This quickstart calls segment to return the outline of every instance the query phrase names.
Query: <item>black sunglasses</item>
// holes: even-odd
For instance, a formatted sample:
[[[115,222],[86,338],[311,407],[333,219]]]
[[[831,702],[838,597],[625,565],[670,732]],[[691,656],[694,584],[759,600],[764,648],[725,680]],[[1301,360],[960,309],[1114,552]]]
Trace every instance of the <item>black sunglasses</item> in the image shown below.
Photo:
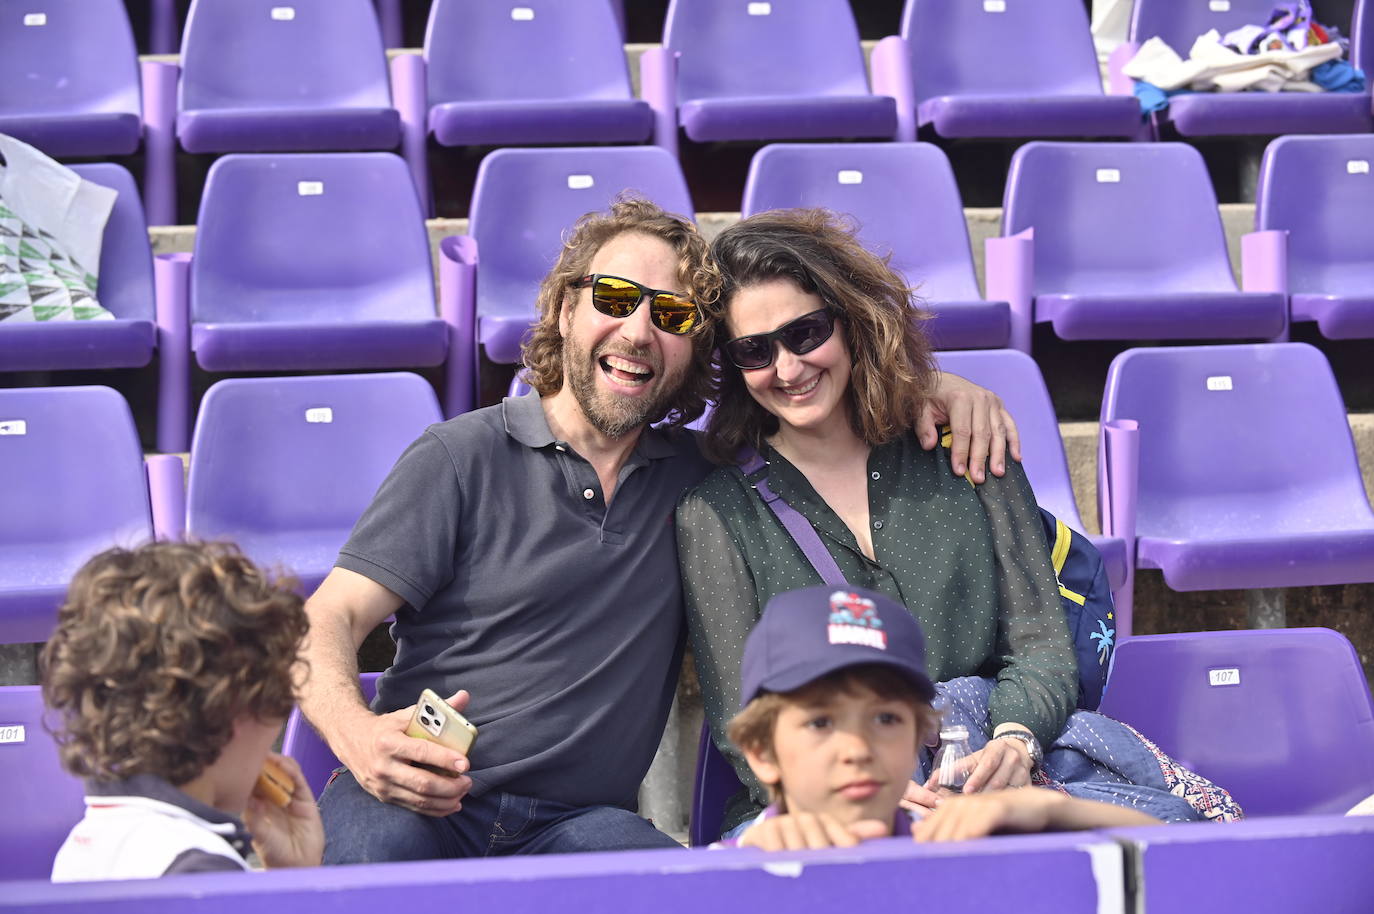
[[[794,355],[801,355],[811,352],[826,342],[833,335],[835,315],[831,309],[824,308],[803,315],[770,332],[743,336],[730,340],[722,345],[722,350],[732,363],[742,370],[752,370],[764,368],[773,362],[775,348],[773,343],[780,342]]]
[[[674,336],[690,333],[699,324],[700,314],[695,303],[679,293],[649,288],[635,281],[607,274],[591,274],[572,283],[572,288],[592,287],[592,304],[599,312],[615,318],[628,318],[646,297],[650,299],[650,314],[652,322],[659,329]]]

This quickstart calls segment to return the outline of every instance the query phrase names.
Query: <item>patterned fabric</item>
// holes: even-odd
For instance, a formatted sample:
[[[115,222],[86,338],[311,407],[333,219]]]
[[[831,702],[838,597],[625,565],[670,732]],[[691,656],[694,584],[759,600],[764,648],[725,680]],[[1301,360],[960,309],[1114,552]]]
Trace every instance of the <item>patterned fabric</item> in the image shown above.
[[[1180,765],[1132,727],[1095,712],[1079,711],[1072,713],[1061,736],[1045,749],[1044,763],[1031,782],[1036,786],[1058,789],[1073,796],[1132,807],[1167,822],[1204,821],[1230,822],[1244,817],[1240,807],[1225,789]],[[967,676],[937,684],[937,706],[943,709],[946,723],[968,726],[971,749],[978,750],[988,742],[984,734],[994,680]],[[931,767],[931,751],[923,751],[920,781],[927,777]]]
[[[61,243],[46,231],[32,227],[0,201],[0,322],[33,322],[113,319],[113,315],[96,301],[97,277],[69,256]]]

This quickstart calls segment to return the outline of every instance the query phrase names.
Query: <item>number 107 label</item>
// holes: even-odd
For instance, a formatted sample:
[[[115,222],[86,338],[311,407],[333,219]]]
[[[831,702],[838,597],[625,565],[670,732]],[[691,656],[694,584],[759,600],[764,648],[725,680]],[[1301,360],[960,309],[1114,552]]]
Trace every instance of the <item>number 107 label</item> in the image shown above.
[[[1239,668],[1224,668],[1222,669],[1212,669],[1208,671],[1209,683],[1212,686],[1224,686],[1239,685],[1241,681]]]

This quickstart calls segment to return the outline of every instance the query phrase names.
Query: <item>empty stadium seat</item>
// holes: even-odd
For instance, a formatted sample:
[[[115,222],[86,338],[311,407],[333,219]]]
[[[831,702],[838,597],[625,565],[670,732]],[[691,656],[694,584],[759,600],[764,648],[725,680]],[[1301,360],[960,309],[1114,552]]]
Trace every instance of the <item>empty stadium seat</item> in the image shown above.
[[[138,57],[123,0],[28,0],[5,3],[0,10],[0,132],[27,142],[54,157],[91,157],[133,154],[139,147],[143,129]]]
[[[1014,347],[1029,352],[1031,322],[1051,324],[1058,337],[1069,340],[1134,339],[1272,339],[1286,332],[1286,300],[1281,292],[1242,292],[1236,288],[1213,188],[1199,152],[1181,143],[1137,143],[1127,144],[1030,142],[1013,155],[1004,201],[1001,244],[1029,247],[1024,262],[1031,270],[1012,269],[989,250],[987,269],[989,296],[1005,297],[1012,303]]]
[[[1140,423],[1138,500],[1125,485],[1118,492],[1104,467],[1112,500],[1130,499],[1135,521],[1137,567],[1161,570],[1168,586],[1176,590],[1249,589],[1374,582],[1374,514],[1367,499],[1343,400],[1324,355],[1304,343],[1132,349],[1116,357],[1109,368],[1101,420],[1132,419]]]
[[[430,367],[444,362],[449,352],[450,327],[436,312],[428,237],[415,190],[403,159],[389,153],[227,155],[214,163],[207,178],[189,270],[189,304],[170,300],[162,310],[189,315],[189,327],[165,344],[190,349],[201,368],[211,372]],[[164,377],[162,395],[186,415],[189,378]],[[160,450],[185,450],[185,445],[160,436]],[[167,297],[178,300],[188,290],[167,282]],[[446,408],[460,412],[471,405],[448,402]]]
[[[1374,137],[1367,135],[1282,137],[1270,143],[1262,162],[1256,198],[1255,226],[1257,230],[1281,230],[1287,234],[1286,253],[1277,272],[1286,278],[1291,321],[1315,322],[1322,335],[1331,339],[1374,338],[1374,233],[1369,231],[1369,214],[1374,212]]]
[[[341,765],[335,755],[305,719],[298,707],[293,709],[288,719],[284,733],[281,751],[298,762],[314,797],[318,798],[327,784],[332,772]],[[381,673],[361,673],[359,683],[364,701],[370,702],[375,698],[377,681]]]
[[[564,231],[586,213],[604,209],[624,190],[635,191],[668,211],[692,218],[694,210],[678,161],[661,149],[652,147],[504,149],[489,154],[480,165],[470,209],[470,233],[481,261],[477,268],[475,312],[477,341],[492,362],[511,363],[520,361],[520,342],[536,318],[535,306],[539,284],[559,255]],[[457,248],[445,248],[444,257],[458,257]]]
[[[115,315],[113,320],[8,323],[0,324],[0,366],[15,371],[142,367],[150,362],[156,343],[152,260],[143,208],[132,176],[120,165],[100,163],[70,166],[81,177],[119,192],[104,231],[98,274],[97,298],[101,306]]]
[[[235,541],[254,562],[295,575],[304,594],[312,593],[333,566],[339,550],[401,452],[429,426],[442,418],[433,390],[421,377],[408,373],[306,377],[225,379],[212,386],[202,402],[190,454],[186,531],[194,539]]]
[[[651,137],[653,116],[648,104],[633,97],[620,29],[609,0],[435,0],[431,10],[424,52],[427,74],[429,131],[444,146],[603,143],[640,143]]]
[[[1036,0],[1032,2],[949,2],[945,0],[906,0],[899,37],[884,38],[873,55],[874,89],[897,98],[901,140],[915,140],[919,127],[930,127],[941,137],[1038,137],[1143,136],[1144,121],[1133,96],[1105,96],[1086,12],[1082,0]]]
[[[1140,729],[1165,752],[1231,792],[1248,816],[1343,813],[1374,792],[1374,708],[1359,657],[1347,639],[1330,629],[1312,628],[1135,636],[1119,644],[1100,712]]]
[[[1244,135],[1274,135],[1290,133],[1342,133],[1369,132],[1374,125],[1369,88],[1362,93],[1252,92],[1197,92],[1172,96],[1167,109],[1154,115],[1157,128],[1171,127],[1181,136]],[[1244,25],[1267,22],[1276,4],[1273,0],[1235,0],[1183,3],[1172,0],[1135,0],[1129,42],[1113,57],[1125,63],[1139,46],[1152,37],[1160,37],[1181,57],[1188,58],[1193,42],[1201,35],[1215,28],[1223,35]],[[1357,0],[1353,22],[1328,22],[1350,35],[1350,55],[1354,66],[1368,69],[1374,62],[1374,17],[1364,13],[1365,0]]]
[[[134,546],[152,537],[149,491],[141,450],[128,405],[118,393],[108,387],[0,388],[0,466],[5,470],[0,489],[0,631],[0,643],[44,641],[51,632],[71,576],[87,559],[113,545]]]
[[[672,0],[667,11],[662,47],[648,50],[641,60],[641,92],[659,115],[654,142],[675,151],[678,125],[693,142],[838,138],[893,138],[897,127],[895,102],[890,97],[870,94],[856,23],[847,0],[813,0],[805,4],[732,0]]]
[[[910,143],[874,144],[774,144],[755,154],[743,194],[742,216],[772,209],[796,207],[823,207],[853,216],[864,244],[879,254],[891,254],[891,265],[905,276],[935,319],[925,325],[937,347],[953,349],[1007,346],[1010,332],[1010,314],[1007,302],[985,301],[979,293],[963,208],[947,157],[934,145]]]
[[[940,368],[968,379],[997,393],[1017,422],[1025,471],[1034,491],[1037,502],[1071,527],[1089,538],[1102,555],[1117,607],[1130,613],[1130,591],[1121,589],[1127,578],[1128,552],[1123,538],[1088,534],[1077,506],[1056,414],[1039,368],[1029,356],[1013,349],[946,353],[938,354]]]
[[[84,816],[83,783],[62,769],[56,746],[44,724],[44,702],[39,685],[0,686],[0,786],[0,802],[6,811],[0,818],[0,880],[28,879],[47,880],[52,869],[53,860],[71,828]]]
[[[375,10],[370,0],[195,0],[188,17],[181,52],[182,71],[176,133],[183,149],[195,153],[357,150],[392,149],[400,143],[400,121],[390,96],[386,59]]]

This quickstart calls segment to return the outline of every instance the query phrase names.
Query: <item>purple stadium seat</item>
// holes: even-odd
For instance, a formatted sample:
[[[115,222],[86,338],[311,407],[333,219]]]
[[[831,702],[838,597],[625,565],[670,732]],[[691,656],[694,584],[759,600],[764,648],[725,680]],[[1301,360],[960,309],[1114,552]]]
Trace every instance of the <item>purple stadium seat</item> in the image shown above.
[[[798,207],[822,207],[854,216],[865,244],[881,254],[892,254],[891,264],[916,288],[924,306],[937,316],[925,326],[938,348],[953,349],[1007,346],[1010,330],[1010,314],[1007,302],[984,301],[979,293],[963,209],[948,158],[936,146],[916,143],[848,144],[778,144],[765,147],[754,156],[745,188],[742,208],[744,216],[771,209]]]
[[[118,393],[107,387],[0,388],[0,466],[5,470],[0,489],[0,631],[0,643],[43,641],[50,634],[71,575],[92,555],[115,545],[134,546],[152,537],[149,491],[140,445],[128,405]]]
[[[0,803],[6,812],[0,818],[0,880],[48,879],[54,858],[71,828],[84,816],[83,783],[61,767],[55,743],[44,725],[44,704],[40,686],[0,686],[0,786]]]
[[[721,838],[725,805],[742,787],[735,770],[715,746],[708,724],[703,723],[699,740],[689,832],[689,840],[692,847],[703,847]]]
[[[1051,323],[1058,337],[1069,340],[1120,339],[1272,339],[1286,332],[1286,303],[1282,292],[1241,292],[1234,281],[1215,196],[1203,160],[1195,149],[1180,143],[1123,144],[1032,142],[1015,152],[1009,172],[1003,211],[1003,238],[988,242],[988,297],[1005,297],[1012,303],[1014,347],[1029,352],[1031,320]],[[995,254],[997,248],[1024,249],[1020,269]]]
[[[55,157],[89,157],[134,154],[143,135],[139,67],[133,36],[122,0],[25,0],[0,6],[0,131],[30,144]]]
[[[0,324],[0,366],[15,371],[138,367],[150,363],[155,343],[152,261],[143,209],[132,177],[122,166],[111,164],[70,165],[81,177],[119,192],[104,232],[99,269],[98,302],[115,316],[115,320],[15,323]]]
[[[1256,230],[1281,230],[1288,236],[1282,270],[1290,297],[1290,316],[1292,321],[1315,321],[1322,335],[1331,339],[1374,338],[1374,233],[1369,232],[1368,217],[1374,210],[1374,137],[1367,135],[1341,136],[1292,136],[1279,138],[1269,145],[1262,163],[1256,198]]]
[[[430,425],[443,419],[431,386],[416,374],[396,373],[307,377],[226,379],[210,387],[202,402],[190,455],[186,530],[192,538],[233,540],[256,562],[294,574],[304,594],[312,593],[333,566],[339,550],[400,453]]]
[[[1302,343],[1135,349],[1119,355],[1109,368],[1101,420],[1133,419],[1140,427],[1138,502],[1132,498],[1138,567],[1160,569],[1168,586],[1176,590],[1275,588],[1374,581],[1374,515],[1367,498],[1341,394],[1322,353]],[[1107,472],[1112,500],[1131,499],[1129,486],[1116,491]]]
[[[1069,526],[1088,537],[1101,553],[1119,612],[1129,617],[1131,593],[1121,585],[1127,582],[1128,560],[1125,540],[1120,537],[1087,534],[1075,498],[1057,418],[1040,370],[1030,357],[1016,350],[995,350],[946,353],[940,353],[938,359],[941,369],[960,375],[997,393],[1015,418],[1020,434],[1024,467],[1039,503]]]
[[[1143,120],[1135,98],[1104,95],[1085,6],[1080,0],[995,3],[906,0],[900,36],[883,39],[873,54],[874,89],[897,98],[901,140],[915,139],[918,127],[930,127],[942,137],[1039,137],[1142,136]]]
[[[1198,92],[1172,97],[1168,108],[1154,117],[1158,129],[1170,125],[1182,136],[1243,135],[1273,135],[1293,133],[1367,133],[1374,126],[1369,89],[1362,93],[1245,92],[1239,93]],[[1135,0],[1130,39],[1113,57],[1124,64],[1146,40],[1158,36],[1182,57],[1187,58],[1196,38],[1213,28],[1224,34],[1243,25],[1266,22],[1277,4],[1272,0],[1229,0],[1209,3],[1168,0]],[[1367,70],[1374,62],[1374,18],[1365,12],[1366,0],[1357,0],[1353,22],[1324,23],[1338,27],[1351,37],[1352,64]]]
[[[556,260],[564,231],[587,212],[605,209],[622,190],[636,191],[669,211],[692,218],[694,209],[678,162],[661,148],[647,147],[502,149],[489,154],[480,164],[470,211],[470,233],[481,261],[477,271],[475,312],[478,343],[492,362],[511,363],[520,361],[520,341],[536,318],[535,305],[539,283]],[[445,258],[460,256],[456,250],[444,249]]]
[[[286,725],[281,748],[282,754],[290,756],[299,763],[313,796],[319,797],[334,770],[340,766],[338,759],[307,721],[298,707],[293,709]],[[376,672],[361,673],[359,683],[364,701],[371,702],[375,697],[377,680],[381,674]]]
[[[894,99],[870,93],[856,23],[847,0],[813,0],[805,4],[732,0],[671,0],[667,13],[662,47],[648,51],[641,60],[642,92],[660,116],[654,140],[671,151],[676,148],[678,124],[693,142],[841,138],[893,138],[897,125]]]
[[[1343,813],[1374,792],[1374,707],[1359,656],[1345,637],[1327,628],[1309,628],[1135,636],[1119,645],[1100,712],[1135,726],[1167,753],[1229,790],[1249,816]]]
[[[400,143],[400,121],[390,96],[386,61],[377,15],[370,0],[194,0],[188,17],[181,52],[182,70],[176,133],[183,148],[192,153],[358,150],[393,149]]]
[[[424,51],[427,72],[428,126],[437,141],[444,146],[603,143],[641,143],[650,138],[654,116],[647,102],[633,98],[620,29],[609,0],[509,0],[433,0]]]

